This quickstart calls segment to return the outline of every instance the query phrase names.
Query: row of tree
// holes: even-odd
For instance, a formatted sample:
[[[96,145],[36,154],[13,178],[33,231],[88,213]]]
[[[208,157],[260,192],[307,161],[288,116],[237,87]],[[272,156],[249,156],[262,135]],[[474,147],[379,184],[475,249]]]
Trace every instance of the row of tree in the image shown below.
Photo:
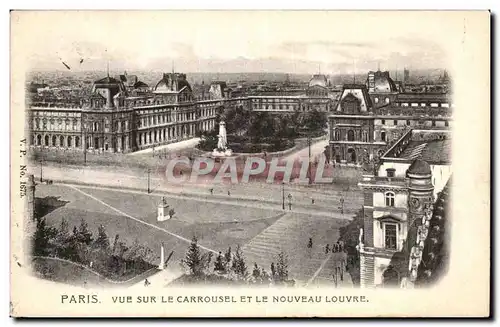
[[[32,255],[40,257],[55,257],[67,260],[88,266],[102,275],[112,278],[119,279],[126,276],[133,276],[151,268],[152,266],[149,262],[154,260],[154,254],[150,249],[140,244],[137,238],[130,247],[121,240],[118,234],[116,235],[112,244],[111,244],[103,225],[99,226],[96,235],[91,232],[86,221],[82,219],[79,225],[73,227],[71,232],[67,220],[63,218],[58,228],[48,225],[45,218],[38,218],[37,224],[32,243]]]
[[[240,284],[279,285],[294,286],[294,280],[290,279],[288,275],[288,264],[286,256],[283,252],[278,253],[276,264],[273,262],[270,267],[270,273],[255,263],[251,272],[251,274],[245,260],[239,244],[233,254],[230,246],[225,253],[219,252],[214,261],[212,267],[213,252],[202,253],[195,236],[192,240],[184,259],[181,263],[190,278],[190,282],[203,282],[223,279]]]
[[[225,121],[228,134],[243,135],[248,136],[251,140],[256,141],[262,138],[295,138],[299,136],[305,131],[314,135],[322,135],[327,125],[327,118],[326,113],[315,110],[304,112],[296,112],[277,115],[273,115],[267,112],[252,112],[241,106],[233,108],[230,108],[225,111]]]

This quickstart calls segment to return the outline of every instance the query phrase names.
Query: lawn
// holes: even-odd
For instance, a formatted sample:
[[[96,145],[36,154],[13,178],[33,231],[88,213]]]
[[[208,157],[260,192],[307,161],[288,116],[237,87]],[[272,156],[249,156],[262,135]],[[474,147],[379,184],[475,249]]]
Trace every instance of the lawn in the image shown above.
[[[229,246],[243,245],[273,223],[279,218],[278,213],[270,210],[250,209],[241,210],[241,207],[222,204],[209,204],[202,202],[190,200],[167,199],[178,213],[175,218],[165,222],[157,222],[155,214],[156,209],[155,205],[161,198],[122,192],[82,188],[85,192],[93,195],[108,204],[134,217],[189,239],[196,235],[199,240],[199,244],[217,251],[224,250]],[[178,262],[184,256],[188,243],[161,230],[148,226],[124,216],[71,188],[57,185],[40,185],[37,189],[37,198],[55,197],[59,203],[65,203],[47,213],[45,217],[50,225],[58,226],[63,218],[67,219],[71,229],[83,219],[87,222],[91,231],[96,232],[99,225],[103,224],[111,243],[117,234],[126,244],[131,244],[136,240],[141,244],[151,249],[159,261],[161,241],[165,244],[166,256],[173,250],[172,263]],[[234,217],[240,219],[235,222]]]

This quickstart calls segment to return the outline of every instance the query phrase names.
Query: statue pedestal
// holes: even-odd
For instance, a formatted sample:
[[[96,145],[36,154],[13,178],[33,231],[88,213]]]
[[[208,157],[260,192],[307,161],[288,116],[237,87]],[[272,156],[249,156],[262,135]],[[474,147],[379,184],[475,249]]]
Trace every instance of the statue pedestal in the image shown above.
[[[214,149],[212,153],[212,156],[217,157],[228,157],[233,155],[231,154],[233,154],[231,149],[227,149],[220,151],[218,149]]]
[[[162,242],[161,246],[160,261],[158,268],[160,270],[164,270],[165,266],[164,264],[165,260],[164,253],[164,246]]]
[[[162,222],[160,221],[165,221],[171,219],[171,217],[169,213],[169,207],[164,200],[158,205],[157,216],[157,221]]]

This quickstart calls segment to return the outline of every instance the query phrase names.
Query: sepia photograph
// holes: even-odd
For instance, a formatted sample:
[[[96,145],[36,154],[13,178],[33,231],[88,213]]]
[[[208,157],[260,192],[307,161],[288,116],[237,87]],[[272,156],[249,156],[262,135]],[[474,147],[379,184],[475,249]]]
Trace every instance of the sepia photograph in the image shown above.
[[[210,306],[218,316],[276,316],[255,304],[260,301],[283,306],[277,316],[344,315],[324,308],[339,304],[355,310],[384,303],[373,297],[390,292],[393,303],[441,294],[444,288],[463,287],[460,265],[468,265],[454,241],[466,242],[465,230],[454,228],[467,220],[482,221],[468,228],[472,239],[483,239],[484,255],[476,258],[486,268],[480,271],[486,285],[477,286],[478,308],[470,314],[488,313],[489,247],[489,186],[489,158],[489,145],[476,143],[489,141],[489,102],[478,103],[478,98],[489,100],[489,33],[489,12],[471,12],[185,11],[11,11],[11,184],[12,192],[11,235],[11,316],[87,316],[92,305],[106,305],[99,316],[114,316],[123,310],[166,316],[210,315]],[[464,100],[464,83],[480,89],[463,71],[480,65],[485,83],[483,90]],[[427,315],[408,304],[399,311],[369,309],[360,315]],[[29,307],[28,285],[46,290],[47,306]],[[472,196],[470,206],[484,204],[473,218],[464,209],[464,194]],[[469,113],[478,117],[472,128],[483,132],[470,137],[465,145]],[[465,51],[478,52],[470,67],[459,66]],[[462,169],[474,156],[478,172]],[[447,303],[456,315],[464,304]],[[190,308],[158,313],[172,305]],[[455,40],[464,47],[460,55],[453,47]],[[244,309],[246,289],[248,294],[250,308]],[[467,188],[473,177],[477,191]],[[300,310],[305,304],[319,309]],[[449,29],[432,29],[448,23]],[[468,44],[481,40],[482,47]]]

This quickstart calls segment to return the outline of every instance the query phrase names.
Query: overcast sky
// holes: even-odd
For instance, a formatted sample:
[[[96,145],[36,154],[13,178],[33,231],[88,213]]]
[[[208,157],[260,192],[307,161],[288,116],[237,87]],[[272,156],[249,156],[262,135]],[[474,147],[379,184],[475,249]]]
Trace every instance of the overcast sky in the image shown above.
[[[445,30],[465,29],[465,23],[458,13],[450,13],[448,19],[431,12],[302,12],[298,11],[282,12],[219,12],[165,12],[45,12],[33,13],[25,12],[13,17],[14,33],[19,33],[27,63],[35,70],[65,69],[60,60],[65,62],[74,70],[105,70],[108,59],[112,70],[147,70],[170,71],[174,63],[176,71],[191,72],[274,72],[310,74],[320,71],[327,74],[359,72],[376,69],[379,63],[382,70],[402,69],[403,65],[412,69],[446,68],[447,44],[450,40]],[[11,40],[16,43],[16,34]]]

